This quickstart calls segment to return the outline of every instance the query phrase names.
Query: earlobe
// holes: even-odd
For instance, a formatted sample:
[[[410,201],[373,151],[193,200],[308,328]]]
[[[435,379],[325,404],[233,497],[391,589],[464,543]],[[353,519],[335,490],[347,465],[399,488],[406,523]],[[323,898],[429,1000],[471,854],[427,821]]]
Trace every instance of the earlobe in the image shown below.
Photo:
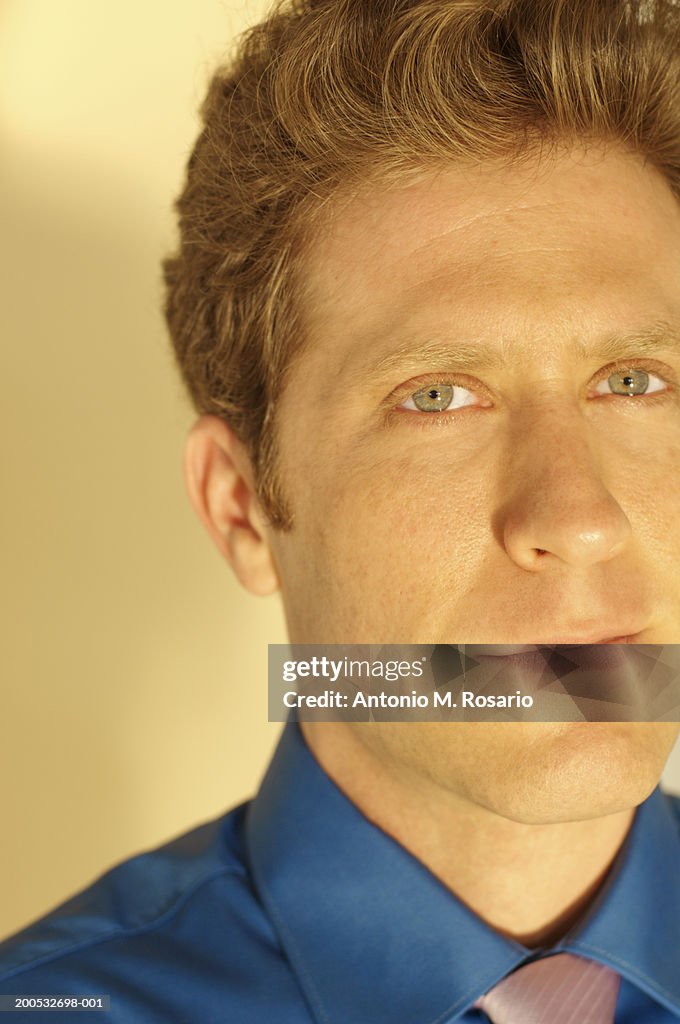
[[[189,499],[220,553],[226,558],[242,585],[253,594],[264,596],[274,593],[280,586],[263,516],[256,497],[252,467],[247,452],[230,427],[216,415],[203,415],[192,426],[186,440],[184,454],[184,480]]]

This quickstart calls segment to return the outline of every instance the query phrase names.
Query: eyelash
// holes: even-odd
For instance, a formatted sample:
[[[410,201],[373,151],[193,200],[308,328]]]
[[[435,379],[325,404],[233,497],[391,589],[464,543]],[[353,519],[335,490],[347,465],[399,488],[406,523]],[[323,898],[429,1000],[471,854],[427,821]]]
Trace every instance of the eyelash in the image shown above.
[[[427,387],[445,383],[485,394],[489,397],[489,391],[478,382],[471,383],[468,379],[454,373],[449,375],[444,373],[407,382],[388,398],[388,418],[390,413],[396,417],[409,416],[413,419],[441,425],[467,410],[481,408],[477,404],[456,409],[437,412],[424,412],[399,408],[400,403]],[[605,399],[625,399],[627,403],[650,402],[666,400],[678,391],[678,379],[667,366],[650,361],[633,359],[616,361],[599,371],[590,385],[594,387],[617,371],[630,370],[642,370],[660,379],[666,386],[665,390],[647,395],[618,395],[614,393],[596,396],[598,400]],[[396,396],[398,405],[393,404]]]

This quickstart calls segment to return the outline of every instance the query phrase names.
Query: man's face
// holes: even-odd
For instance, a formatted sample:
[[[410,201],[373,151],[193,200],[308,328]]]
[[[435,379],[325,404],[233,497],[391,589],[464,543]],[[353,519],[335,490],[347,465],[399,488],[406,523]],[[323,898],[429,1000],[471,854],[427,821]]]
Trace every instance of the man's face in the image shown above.
[[[375,192],[342,208],[308,255],[304,303],[309,342],[282,397],[278,427],[281,474],[296,519],[292,532],[272,535],[291,641],[312,643],[551,643],[624,637],[639,643],[680,643],[680,207],[663,179],[637,157],[611,149],[587,154],[577,149],[510,167],[448,168],[401,189]],[[512,811],[526,771],[527,793],[535,771],[566,771],[570,794],[586,774],[608,808],[624,783],[647,792],[657,779],[678,726],[604,724],[586,734],[576,725],[405,725],[351,726],[370,747],[466,793],[476,786],[477,800]],[[501,778],[529,746],[533,755],[510,773],[513,790]],[[489,782],[473,779],[483,757]]]

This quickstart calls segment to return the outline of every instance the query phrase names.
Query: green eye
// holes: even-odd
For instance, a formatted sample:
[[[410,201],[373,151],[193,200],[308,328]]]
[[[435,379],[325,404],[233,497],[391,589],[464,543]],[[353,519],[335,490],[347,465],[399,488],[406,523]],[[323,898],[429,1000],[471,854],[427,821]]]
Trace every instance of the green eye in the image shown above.
[[[649,386],[649,374],[641,370],[627,370],[623,371],[618,371],[608,377],[607,382],[615,394],[638,395],[646,393]]]
[[[622,369],[614,371],[607,378],[602,378],[596,389],[596,394],[603,395],[622,395],[632,397],[651,395],[669,390],[668,382],[656,375],[641,369],[623,367]]]
[[[478,404],[473,393],[468,389],[458,385],[435,382],[427,385],[411,395],[401,404],[401,408],[427,413],[441,413],[449,409],[456,410],[464,406]]]
[[[454,396],[454,386],[447,384],[438,384],[438,385],[427,387],[415,393],[411,396],[413,403],[417,409],[423,412],[441,412],[446,410],[450,405]]]

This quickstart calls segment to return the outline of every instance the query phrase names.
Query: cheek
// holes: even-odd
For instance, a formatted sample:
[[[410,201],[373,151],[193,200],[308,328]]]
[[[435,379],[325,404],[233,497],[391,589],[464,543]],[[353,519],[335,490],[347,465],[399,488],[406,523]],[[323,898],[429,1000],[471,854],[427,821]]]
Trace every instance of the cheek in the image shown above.
[[[471,465],[456,468],[432,450],[355,464],[349,472],[329,486],[319,522],[320,535],[328,557],[343,576],[350,561],[363,586],[371,590],[388,582],[408,590],[419,586],[454,588],[461,582],[463,568],[472,578],[476,561],[491,536],[491,474]]]
[[[608,462],[613,491],[623,507],[632,525],[635,537],[650,552],[667,562],[680,563],[680,438],[680,412],[658,429],[642,430],[638,444],[620,445],[610,452]]]
[[[296,574],[297,598],[305,608],[304,632],[318,643],[323,636],[328,642],[430,642],[456,619],[456,607],[473,585],[493,540],[490,523],[490,476],[476,463],[457,469],[423,442],[424,451],[399,452],[383,459],[357,453],[354,458],[318,469],[313,486],[299,493],[296,508],[297,533],[288,552],[287,567]]]

